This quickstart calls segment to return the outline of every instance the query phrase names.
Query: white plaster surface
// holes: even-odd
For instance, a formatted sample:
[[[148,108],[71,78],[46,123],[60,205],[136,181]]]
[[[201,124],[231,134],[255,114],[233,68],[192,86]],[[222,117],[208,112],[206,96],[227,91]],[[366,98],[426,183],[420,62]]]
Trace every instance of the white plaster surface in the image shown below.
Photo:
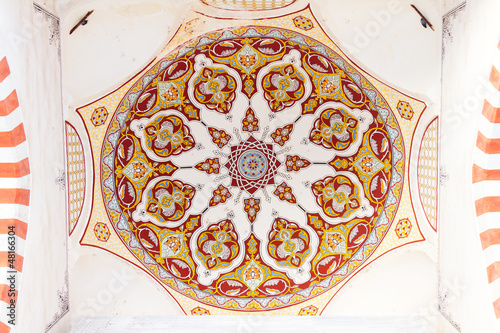
[[[113,317],[75,318],[73,333],[125,333],[140,332],[144,333],[155,332],[174,332],[197,333],[202,331],[208,333],[258,332],[267,333],[279,332],[298,333],[306,332],[317,333],[327,332],[346,333],[363,333],[367,332],[376,333],[430,333],[434,331],[424,318],[418,317],[411,318],[405,317],[365,317],[361,316],[336,318],[330,317],[280,317],[230,316],[226,317],[216,316],[208,317],[182,317],[169,321],[162,317]]]
[[[478,121],[482,109],[484,96],[488,91],[487,81],[493,59],[493,53],[500,37],[500,25],[497,19],[500,12],[500,5],[497,1],[469,0],[463,13],[456,16],[451,30],[452,40],[448,37],[444,40],[445,54],[443,61],[442,88],[441,148],[440,152],[442,185],[440,187],[440,248],[439,253],[440,297],[455,295],[453,303],[444,302],[444,311],[460,326],[463,332],[493,332],[498,329],[495,325],[494,313],[487,287],[486,270],[479,238],[472,191],[472,151],[476,140]],[[455,290],[444,285],[444,281],[455,281],[456,286]],[[449,6],[447,11],[455,6]]]
[[[0,4],[0,41],[6,50],[7,58],[21,108],[27,140],[31,177],[31,187],[27,238],[25,244],[23,271],[18,302],[16,325],[12,332],[28,332],[33,333],[44,332],[47,325],[63,314],[58,292],[67,293],[65,278],[67,270],[67,229],[65,219],[65,191],[55,181],[65,169],[63,118],[61,99],[61,79],[57,43],[50,44],[51,33],[50,22],[41,13],[35,13],[32,1],[6,0]],[[68,332],[70,324],[68,315],[53,327],[52,332]]]

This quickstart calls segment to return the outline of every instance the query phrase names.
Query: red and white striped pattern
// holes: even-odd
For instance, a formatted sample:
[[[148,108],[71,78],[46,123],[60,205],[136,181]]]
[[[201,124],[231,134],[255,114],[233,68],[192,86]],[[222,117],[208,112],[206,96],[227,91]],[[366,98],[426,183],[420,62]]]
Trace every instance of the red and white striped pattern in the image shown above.
[[[500,319],[500,45],[499,43],[489,78],[490,92],[485,99],[482,114],[479,121],[473,168],[473,182],[475,206],[479,233],[484,255],[494,310],[497,319]]]
[[[17,292],[22,272],[24,248],[26,238],[31,184],[27,142],[23,122],[16,91],[13,86],[13,80],[6,58],[0,48],[0,240],[0,308],[0,333],[12,332],[14,326],[8,323],[10,318],[6,316],[6,308],[13,297],[17,302]],[[10,283],[6,280],[12,270],[8,258],[8,231],[13,225],[15,232],[15,258],[14,267],[16,279],[16,288],[15,297],[9,296]],[[16,311],[16,323],[19,316]]]

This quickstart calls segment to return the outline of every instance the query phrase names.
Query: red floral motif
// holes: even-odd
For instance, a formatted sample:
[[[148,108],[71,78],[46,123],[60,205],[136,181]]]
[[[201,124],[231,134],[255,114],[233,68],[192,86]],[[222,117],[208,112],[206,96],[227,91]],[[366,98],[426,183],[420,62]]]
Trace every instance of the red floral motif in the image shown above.
[[[305,92],[304,81],[305,83],[305,77],[300,73],[297,70],[293,65],[285,65],[281,66],[273,67],[268,74],[264,76],[262,83],[264,91],[264,96],[273,112],[279,112],[292,105],[303,97]]]
[[[315,229],[318,234],[321,235],[320,240],[321,244],[319,250],[312,261],[312,267],[315,275],[322,278],[326,277],[334,273],[352,257],[365,242],[373,227],[374,226],[361,219],[353,219],[348,222],[332,225],[326,221],[318,214],[307,213],[308,219],[308,225]]]
[[[257,214],[260,210],[260,199],[252,198],[247,198],[249,199],[244,199],[244,210],[247,214],[247,218],[248,218],[250,222],[254,222],[256,218]]]
[[[162,224],[171,221],[177,221],[181,219],[189,208],[196,191],[193,186],[184,183],[178,180],[164,180],[159,182],[147,193],[148,201],[146,211],[148,214],[154,217]]]
[[[303,102],[302,107],[303,114],[314,114],[317,109],[317,107],[327,100],[334,100],[342,102],[346,100],[343,95],[341,79],[342,75],[342,70],[328,59],[318,53],[310,52],[304,58],[303,63],[303,67],[311,77],[312,82],[316,93],[310,95],[307,100]],[[345,91],[345,94],[351,95],[350,91]]]
[[[142,245],[160,265],[176,278],[186,282],[191,280],[194,276],[195,272],[195,265],[192,259],[188,246],[194,230],[199,228],[201,215],[191,215],[181,224],[174,228],[169,228],[165,227],[159,228],[148,222],[142,223],[136,221],[134,232],[138,240]]]
[[[136,113],[144,116],[148,116],[158,111],[170,109],[175,109],[182,113],[188,120],[200,120],[200,110],[190,103],[186,87],[188,81],[191,77],[193,70],[192,64],[189,60],[184,58],[173,62],[156,77],[149,84],[138,98],[134,106]]]
[[[327,177],[312,184],[311,189],[316,198],[317,203],[322,207],[324,213],[329,216],[335,218],[347,218],[360,207],[360,199],[359,188],[348,178],[342,175],[340,175],[333,177]]]
[[[288,267],[300,267],[306,258],[311,252],[309,235],[305,230],[299,227],[296,223],[290,222],[282,218],[276,218],[269,236],[268,252],[273,259],[275,259],[278,265]]]
[[[195,145],[195,141],[191,134],[188,126],[184,124],[181,118],[173,115],[168,116],[160,115],[144,129],[147,147],[157,155],[161,157],[167,157],[171,155],[178,155],[184,151],[192,149]]]
[[[251,98],[257,92],[255,80],[256,74],[261,67],[269,63],[282,57],[286,49],[282,41],[271,38],[246,38],[239,40],[224,40],[217,42],[210,47],[209,56],[218,62],[228,64],[239,72],[241,80],[243,83],[241,91]]]
[[[248,133],[260,131],[259,130],[259,120],[255,115],[254,111],[250,108],[246,111],[246,114],[244,119],[243,117],[242,124],[242,130],[245,132],[250,132]]]
[[[212,207],[222,203],[225,203],[227,199],[229,199],[232,195],[228,189],[224,186],[221,183],[213,192],[212,197],[210,200],[209,206]]]
[[[238,243],[238,236],[233,224],[230,220],[224,220],[216,224],[210,226],[207,231],[201,233],[197,241],[198,247],[196,254],[206,268],[212,270],[229,266],[234,258],[236,258],[240,250]]]
[[[223,148],[224,146],[228,144],[232,137],[223,130],[219,130],[212,127],[208,128],[210,134],[212,137],[212,142],[214,142],[219,148]]]
[[[283,201],[287,201],[291,203],[296,203],[296,199],[292,192],[292,188],[285,182],[282,182],[281,184],[277,186],[276,190],[273,192],[279,199]]]
[[[232,104],[236,96],[235,92],[236,88],[236,80],[223,69],[219,68],[204,68],[194,82],[195,91],[194,94],[197,101],[203,104],[208,108],[224,114],[228,113],[231,110]]]
[[[297,155],[286,155],[286,167],[288,172],[295,171],[299,171],[300,169],[308,167],[308,166],[312,163],[307,160]]]
[[[329,149],[334,149],[340,151],[348,149],[354,140],[354,139],[357,134],[358,120],[347,112],[341,109],[326,109],[315,122],[310,134],[310,140],[314,143]]]
[[[195,168],[208,174],[218,174],[220,169],[219,159],[217,158],[209,158],[202,162],[198,163],[195,167]]]
[[[252,233],[245,243],[246,253],[246,260],[236,267],[231,272],[221,276],[217,285],[217,290],[221,295],[230,296],[270,296],[274,297],[284,294],[289,291],[291,286],[289,278],[284,274],[274,269],[262,261],[262,257],[260,251],[261,247],[261,243]]]
[[[275,143],[280,144],[278,145],[282,146],[290,139],[290,135],[293,130],[293,124],[289,124],[285,126],[280,128],[278,127],[271,135]]]

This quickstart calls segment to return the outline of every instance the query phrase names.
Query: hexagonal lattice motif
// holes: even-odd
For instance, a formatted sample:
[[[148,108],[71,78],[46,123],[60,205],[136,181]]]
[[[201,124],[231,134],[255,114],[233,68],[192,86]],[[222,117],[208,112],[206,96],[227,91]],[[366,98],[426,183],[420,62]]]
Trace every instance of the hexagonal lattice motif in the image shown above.
[[[272,0],[233,0],[229,1],[225,0],[201,0],[201,2],[207,5],[222,9],[230,10],[249,11],[270,10],[283,8],[295,2],[297,0],[278,0],[280,1]]]
[[[395,230],[396,233],[399,238],[407,238],[410,233],[412,226],[411,221],[408,219],[403,219],[398,222],[398,223]]]
[[[413,116],[414,112],[411,106],[408,102],[404,101],[399,101],[397,107],[398,111],[400,114],[404,119],[411,120]]]
[[[66,141],[67,163],[68,195],[69,233],[71,234],[75,227],[80,216],[83,205],[85,194],[85,161],[83,148],[80,137],[74,127],[70,124],[66,122]]]
[[[100,107],[95,109],[91,117],[91,121],[95,126],[99,126],[105,123],[107,119],[108,115],[108,112],[106,108],[104,107]]]
[[[94,228],[94,232],[97,239],[102,242],[107,242],[110,236],[110,232],[109,229],[106,224],[105,224],[101,222],[97,222]]]
[[[314,26],[311,20],[303,16],[297,16],[293,18],[293,23],[294,21],[295,26],[306,31],[312,29]]]
[[[313,316],[317,314],[318,310],[319,309],[315,306],[312,305],[305,307],[300,310],[298,314],[300,316]]]
[[[210,313],[209,311],[205,309],[200,307],[196,307],[191,310],[191,314],[194,315],[210,315]]]
[[[422,139],[420,149],[418,160],[418,167],[417,171],[418,179],[418,185],[420,196],[420,200],[424,209],[425,214],[431,226],[435,230],[437,230],[437,198],[438,194],[437,190],[438,178],[438,118],[436,117],[428,126]]]

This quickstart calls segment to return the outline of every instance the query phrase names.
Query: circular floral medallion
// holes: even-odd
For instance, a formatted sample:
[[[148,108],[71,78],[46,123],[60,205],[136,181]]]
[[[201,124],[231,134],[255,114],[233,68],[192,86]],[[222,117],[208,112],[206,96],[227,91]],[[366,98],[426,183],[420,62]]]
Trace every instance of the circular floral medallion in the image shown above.
[[[242,176],[250,180],[254,180],[260,178],[266,174],[268,167],[268,160],[266,156],[262,153],[257,150],[250,149],[244,152],[238,159],[237,167]]]
[[[107,211],[114,226],[126,246],[149,271],[167,286],[200,302],[223,308],[252,311],[286,307],[316,296],[333,287],[366,261],[380,243],[393,219],[401,194],[404,154],[400,130],[389,107],[375,88],[347,62],[332,50],[305,36],[273,28],[246,27],[207,34],[180,47],[153,66],[126,94],[109,125],[103,150],[101,180]]]
[[[265,187],[265,186],[274,184],[274,179],[278,169],[281,164],[273,150],[273,145],[257,140],[252,136],[247,140],[231,147],[231,151],[228,157],[228,160],[225,166],[231,178],[231,185],[249,193],[253,195],[256,191]]]

